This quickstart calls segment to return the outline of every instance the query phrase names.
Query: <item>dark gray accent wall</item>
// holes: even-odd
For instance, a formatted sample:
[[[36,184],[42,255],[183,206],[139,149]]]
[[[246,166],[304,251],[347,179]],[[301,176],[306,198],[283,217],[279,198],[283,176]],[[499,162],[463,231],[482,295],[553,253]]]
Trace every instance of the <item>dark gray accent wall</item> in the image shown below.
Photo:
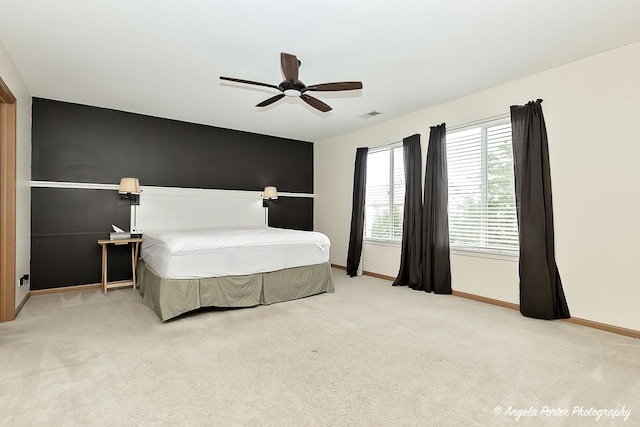
[[[44,181],[118,184],[121,176],[139,177],[141,185],[178,187],[261,191],[267,185],[276,185],[279,192],[313,193],[313,145],[308,142],[219,128],[64,102],[34,98],[32,112],[32,181]],[[98,239],[107,238],[112,223],[125,229],[129,227],[129,204],[120,200],[116,191],[48,188],[32,188],[32,217],[31,290],[100,282],[101,267]],[[270,212],[270,226],[311,230],[313,226],[313,198],[282,197],[273,203]],[[123,280],[130,277],[126,248],[110,249],[110,280]]]
[[[261,190],[268,185],[276,185],[279,191],[305,193],[313,193],[313,144],[306,142],[176,121],[106,109],[35,98],[33,102],[32,149],[32,180],[102,183],[118,183],[121,177],[132,176],[139,178],[142,185],[244,190]]]
[[[101,249],[96,240],[108,238],[112,223],[127,230],[130,218],[130,206],[126,201],[122,201],[116,191],[101,190],[48,188],[32,188],[31,257],[31,290],[101,282]],[[131,277],[130,254],[127,247],[115,247],[110,245],[108,254],[109,260],[108,280],[125,280]]]
[[[302,230],[313,230],[313,215],[300,215],[299,212],[313,212],[313,198],[295,197],[279,196],[278,200],[273,200],[269,205],[269,225],[273,227],[286,228],[290,228]]]

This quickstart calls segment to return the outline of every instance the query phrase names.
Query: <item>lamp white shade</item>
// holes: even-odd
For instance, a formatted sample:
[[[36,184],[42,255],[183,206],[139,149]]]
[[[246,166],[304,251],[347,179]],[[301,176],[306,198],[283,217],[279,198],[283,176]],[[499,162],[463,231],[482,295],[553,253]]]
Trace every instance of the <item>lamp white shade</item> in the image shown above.
[[[273,186],[268,186],[264,188],[263,199],[270,199],[268,200],[274,199],[278,199],[277,187]]]
[[[125,177],[121,179],[119,187],[119,193],[125,194],[128,193],[136,194],[140,194],[140,186],[138,178]]]

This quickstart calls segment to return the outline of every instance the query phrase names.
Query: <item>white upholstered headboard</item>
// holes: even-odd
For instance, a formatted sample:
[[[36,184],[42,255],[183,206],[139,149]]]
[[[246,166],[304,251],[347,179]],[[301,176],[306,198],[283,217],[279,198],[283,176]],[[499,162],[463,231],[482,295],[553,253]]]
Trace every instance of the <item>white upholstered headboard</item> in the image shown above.
[[[140,198],[140,204],[137,209],[137,227],[143,234],[145,230],[198,228],[216,226],[265,226],[265,209],[262,204],[262,192],[256,191],[215,190],[143,186]]]

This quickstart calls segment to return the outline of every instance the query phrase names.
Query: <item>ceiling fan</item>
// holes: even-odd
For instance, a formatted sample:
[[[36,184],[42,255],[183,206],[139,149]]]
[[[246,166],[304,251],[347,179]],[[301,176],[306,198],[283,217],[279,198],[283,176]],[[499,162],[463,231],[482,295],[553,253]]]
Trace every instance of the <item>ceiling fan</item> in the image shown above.
[[[306,86],[302,81],[298,80],[299,70],[301,63],[296,56],[286,53],[281,53],[281,67],[285,79],[279,85],[275,85],[252,81],[221,76],[220,79],[230,81],[273,88],[282,92],[256,105],[256,107],[264,107],[270,105],[286,96],[295,97],[299,97],[312,107],[323,112],[329,112],[332,108],[320,100],[309,95],[307,92],[328,91],[336,91],[357,90],[363,87],[361,82],[338,82],[317,84]]]

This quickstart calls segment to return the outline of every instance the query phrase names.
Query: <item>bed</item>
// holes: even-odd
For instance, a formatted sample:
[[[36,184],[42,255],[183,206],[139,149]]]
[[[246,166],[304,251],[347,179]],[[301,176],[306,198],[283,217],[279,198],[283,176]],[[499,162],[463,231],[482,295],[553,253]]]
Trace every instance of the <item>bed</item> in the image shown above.
[[[137,225],[144,230],[140,261],[137,268],[137,278],[143,303],[152,309],[164,321],[203,307],[245,307],[282,302],[334,291],[334,287],[329,260],[330,241],[323,233],[273,228],[265,225],[267,211],[262,206],[261,193],[213,190],[143,188]]]

